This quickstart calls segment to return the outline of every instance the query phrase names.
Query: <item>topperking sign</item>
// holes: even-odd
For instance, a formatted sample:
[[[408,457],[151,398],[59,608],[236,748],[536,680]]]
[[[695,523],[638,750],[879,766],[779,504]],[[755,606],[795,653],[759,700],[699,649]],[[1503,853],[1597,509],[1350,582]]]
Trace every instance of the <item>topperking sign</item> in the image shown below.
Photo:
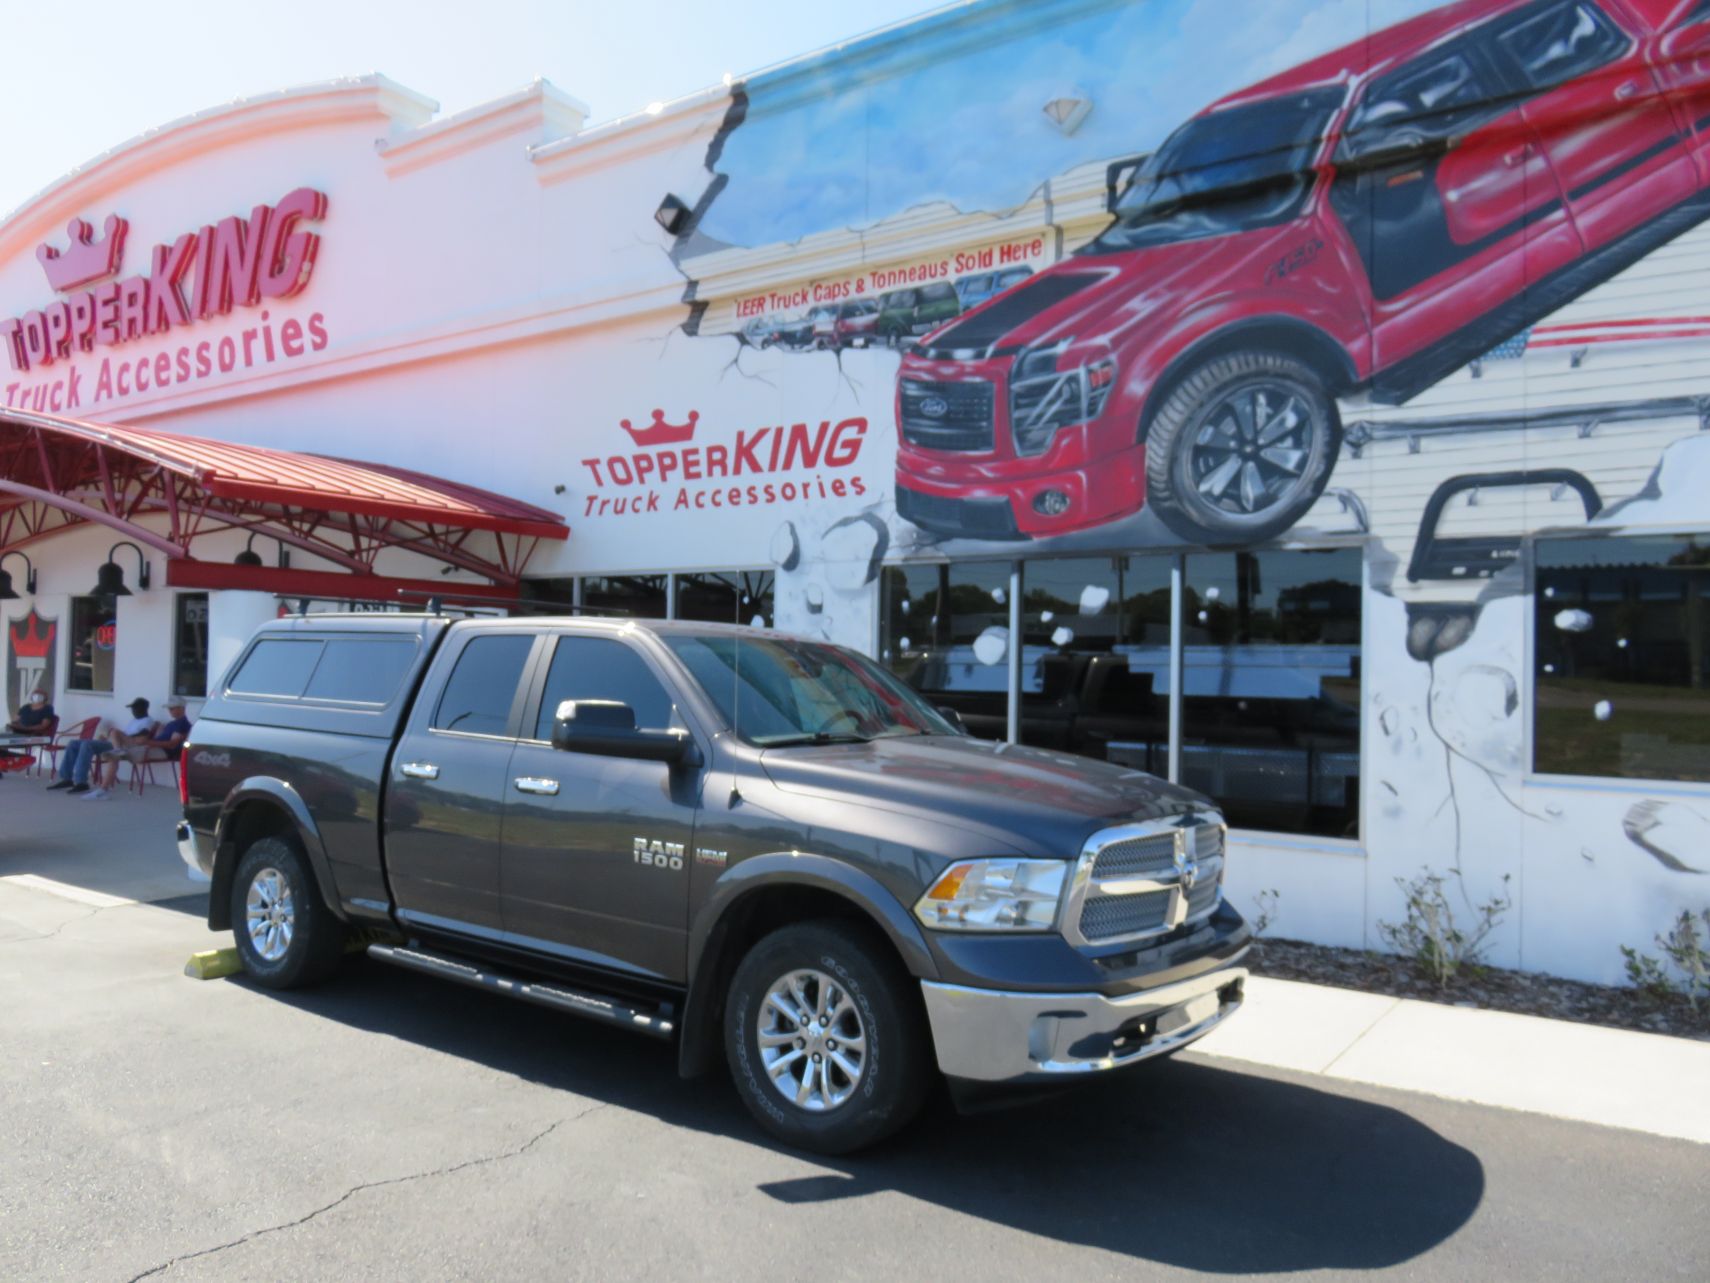
[[[16,380],[5,387],[5,404],[56,412],[257,366],[323,349],[329,341],[323,314],[276,319],[265,305],[289,300],[302,293],[311,279],[321,240],[314,228],[326,217],[327,197],[303,186],[272,204],[256,205],[247,217],[230,216],[152,248],[148,272],[121,277],[130,224],[117,214],[106,217],[99,240],[91,223],[79,218],[70,222],[66,249],[43,243],[35,253],[57,298],[40,308],[0,322],[0,341],[15,372],[42,372],[35,381]],[[79,356],[194,327],[241,309],[260,309],[257,326],[137,357],[103,355],[98,369],[88,372],[78,364]]]

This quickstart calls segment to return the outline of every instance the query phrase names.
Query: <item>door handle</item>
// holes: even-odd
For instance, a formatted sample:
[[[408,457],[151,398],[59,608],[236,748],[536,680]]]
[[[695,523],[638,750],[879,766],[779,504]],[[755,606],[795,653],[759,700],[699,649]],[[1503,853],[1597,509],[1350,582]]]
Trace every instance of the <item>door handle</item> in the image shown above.
[[[1502,159],[1506,167],[1513,168],[1534,155],[1534,146],[1530,143],[1526,143],[1521,146],[1505,154]]]
[[[400,764],[399,769],[401,774],[410,778],[431,780],[439,778],[439,771],[437,765],[429,763],[410,762]]]
[[[513,782],[516,788],[521,792],[551,796],[555,796],[559,790],[559,781],[552,779],[537,777],[516,777]]]
[[[1640,86],[1637,81],[1627,81],[1618,86],[1614,92],[1614,97],[1619,101],[1626,101],[1632,98],[1639,92]]]

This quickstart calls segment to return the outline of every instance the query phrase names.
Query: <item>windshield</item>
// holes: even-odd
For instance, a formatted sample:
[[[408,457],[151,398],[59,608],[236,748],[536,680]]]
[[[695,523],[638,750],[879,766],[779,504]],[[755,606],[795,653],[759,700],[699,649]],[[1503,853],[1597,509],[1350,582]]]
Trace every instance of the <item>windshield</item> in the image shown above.
[[[1082,252],[1110,252],[1228,233],[1286,220],[1296,214],[1311,185],[1313,161],[1328,122],[1346,93],[1340,88],[1318,90],[1241,106],[1197,117],[1182,127],[1142,166],[1134,181],[1115,203],[1116,222]]]
[[[945,719],[885,671],[853,652],[809,642],[733,635],[675,636],[665,639],[739,737],[749,744],[765,747],[796,743],[863,742],[880,737],[957,734]]]

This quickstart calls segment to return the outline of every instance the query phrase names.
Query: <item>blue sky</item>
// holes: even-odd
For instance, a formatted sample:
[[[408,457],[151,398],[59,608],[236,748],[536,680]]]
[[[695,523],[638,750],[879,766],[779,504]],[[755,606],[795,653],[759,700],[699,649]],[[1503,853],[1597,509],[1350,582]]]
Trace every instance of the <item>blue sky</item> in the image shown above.
[[[941,198],[965,210],[999,211],[1021,204],[1042,180],[1080,163],[1151,150],[1185,118],[1218,97],[1435,5],[1439,0],[982,0],[981,39],[965,41],[970,13],[944,13],[905,41],[876,43],[865,60],[825,59],[753,78],[749,119],[727,143],[719,167],[732,177],[701,226],[712,239],[749,246],[785,241],[836,227],[866,225],[917,204]],[[1091,99],[1094,109],[1075,133],[1065,138],[1046,121],[1042,104],[1067,92]],[[991,40],[1009,30],[1016,38]]]
[[[719,5],[705,0],[410,0],[296,0],[261,6],[192,0],[77,0],[70,4],[0,0],[0,46],[6,61],[0,80],[0,119],[6,122],[5,164],[0,165],[0,214],[8,213],[69,170],[153,126],[224,102],[294,84],[378,71],[438,101],[446,114],[504,94],[540,76],[589,103],[598,122],[717,83],[725,72],[741,75],[936,7],[932,0],[761,0]]]

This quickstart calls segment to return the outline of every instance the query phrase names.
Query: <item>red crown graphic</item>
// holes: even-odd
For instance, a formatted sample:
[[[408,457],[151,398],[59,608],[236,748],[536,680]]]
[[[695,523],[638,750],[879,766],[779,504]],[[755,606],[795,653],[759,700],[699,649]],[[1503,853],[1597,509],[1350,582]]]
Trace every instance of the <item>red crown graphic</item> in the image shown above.
[[[43,658],[47,655],[55,637],[56,626],[45,622],[33,613],[21,622],[19,627],[10,629],[12,644],[17,659]]]
[[[620,425],[631,437],[637,446],[647,446],[680,444],[692,440],[698,420],[698,411],[690,410],[686,423],[676,425],[666,424],[663,409],[653,409],[652,422],[648,428],[636,429],[628,419],[621,420]]]
[[[127,220],[111,214],[104,222],[105,239],[97,243],[92,240],[94,230],[91,223],[76,217],[66,227],[71,242],[63,253],[50,245],[39,245],[35,253],[51,285],[56,292],[67,292],[79,286],[113,275],[119,270],[128,226]]]

